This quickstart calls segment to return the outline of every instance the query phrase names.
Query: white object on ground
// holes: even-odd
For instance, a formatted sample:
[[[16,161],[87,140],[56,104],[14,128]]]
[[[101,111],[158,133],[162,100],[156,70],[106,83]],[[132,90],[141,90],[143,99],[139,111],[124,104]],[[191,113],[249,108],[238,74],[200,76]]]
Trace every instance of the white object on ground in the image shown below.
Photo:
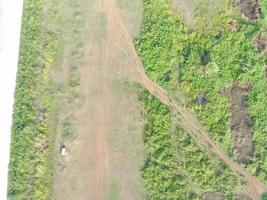
[[[16,77],[18,61],[20,34],[21,24],[23,5],[23,0],[0,0],[0,200],[7,200],[7,188],[8,168],[10,149],[10,145],[11,129],[13,108],[14,96],[14,92],[16,84]]]
[[[66,150],[64,146],[61,150],[61,155],[64,156],[66,155]]]

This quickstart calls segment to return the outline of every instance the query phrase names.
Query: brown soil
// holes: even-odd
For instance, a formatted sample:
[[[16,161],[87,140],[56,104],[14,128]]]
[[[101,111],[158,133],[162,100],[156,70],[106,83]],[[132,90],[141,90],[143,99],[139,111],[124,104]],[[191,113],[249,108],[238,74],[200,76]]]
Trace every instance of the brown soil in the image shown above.
[[[240,195],[234,195],[233,200],[250,200],[252,199],[247,196],[242,194],[238,194]]]
[[[250,21],[254,21],[258,19],[261,13],[260,5],[259,4],[259,0],[232,0],[233,4],[237,7],[244,16],[246,18]]]
[[[199,105],[204,105],[207,101],[207,96],[204,92],[200,92],[198,96],[197,101]]]
[[[203,200],[224,200],[225,198],[224,194],[219,192],[206,192],[203,196]]]
[[[237,22],[238,21],[232,20],[231,19],[228,23],[228,27],[234,31],[238,31],[236,32],[240,31],[240,28]]]
[[[254,151],[253,144],[253,134],[251,126],[252,126],[252,121],[249,115],[248,108],[247,100],[248,93],[250,89],[250,84],[240,85],[236,84],[238,83],[233,83],[230,87],[223,91],[224,95],[228,96],[229,102],[229,106],[231,114],[231,128],[233,132],[234,153],[237,161],[239,163],[247,164],[252,160]]]
[[[43,150],[48,148],[49,146],[49,142],[47,140],[39,139],[35,142],[35,146],[38,148]]]
[[[260,52],[264,54],[267,54],[267,37],[262,36],[258,36],[255,41],[256,46],[259,51]]]

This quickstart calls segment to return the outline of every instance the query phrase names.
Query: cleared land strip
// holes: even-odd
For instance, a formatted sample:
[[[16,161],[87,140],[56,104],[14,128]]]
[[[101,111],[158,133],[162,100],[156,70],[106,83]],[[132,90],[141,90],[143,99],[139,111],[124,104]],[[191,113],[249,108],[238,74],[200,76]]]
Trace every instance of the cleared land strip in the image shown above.
[[[187,109],[177,105],[174,100],[170,97],[166,91],[147,77],[143,68],[143,66],[136,52],[130,36],[120,16],[120,13],[116,4],[115,0],[102,0],[102,8],[106,15],[108,19],[108,30],[116,32],[115,36],[116,36],[115,40],[120,43],[128,57],[134,62],[134,65],[139,76],[139,81],[150,93],[161,101],[161,102],[170,107],[174,114],[179,120],[181,124],[188,132],[192,134],[198,138],[198,143],[207,148],[211,152],[217,155],[220,159],[224,161],[231,170],[238,176],[242,176],[246,178],[249,184],[247,193],[251,198],[256,200],[259,199],[262,193],[267,191],[266,186],[255,178],[245,171],[243,167],[237,164],[230,159],[227,155],[222,148],[221,148],[209,137],[207,133],[198,121]]]
[[[56,24],[65,24],[65,28],[60,26],[60,31],[69,33],[64,41],[63,62],[51,73],[57,91],[62,90],[64,95],[58,97],[57,103],[59,108],[56,118],[56,130],[57,134],[56,151],[60,150],[63,143],[67,151],[63,157],[58,153],[56,157],[54,179],[53,194],[52,199],[60,200],[71,199],[79,200],[90,199],[96,200],[113,199],[142,200],[145,195],[145,191],[141,179],[140,169],[145,161],[143,138],[143,120],[138,105],[137,93],[125,84],[124,80],[130,78],[133,73],[130,73],[123,67],[133,63],[128,61],[119,45],[114,41],[115,35],[113,31],[107,31],[107,19],[98,6],[103,3],[99,0],[78,0],[74,4],[72,0],[60,2],[56,9],[62,9],[63,22],[57,20]],[[125,11],[125,20],[133,16]],[[68,83],[74,78],[75,82],[74,86]],[[130,6],[125,6],[123,10],[128,10]],[[141,9],[135,12],[141,13]],[[137,30],[140,26],[134,26]]]

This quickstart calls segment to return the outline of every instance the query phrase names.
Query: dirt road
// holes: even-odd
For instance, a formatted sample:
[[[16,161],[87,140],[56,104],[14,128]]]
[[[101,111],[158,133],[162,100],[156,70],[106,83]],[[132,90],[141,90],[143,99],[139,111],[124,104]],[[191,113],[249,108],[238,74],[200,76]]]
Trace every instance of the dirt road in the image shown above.
[[[115,37],[114,32],[109,30],[109,20],[101,10],[99,6],[102,3],[98,0],[80,0],[75,2],[79,5],[74,9],[74,17],[81,19],[83,15],[90,13],[90,17],[84,21],[89,30],[83,31],[82,48],[83,59],[76,62],[70,59],[71,56],[67,49],[72,49],[66,45],[62,66],[55,70],[55,78],[61,75],[59,86],[66,84],[70,72],[73,65],[77,66],[77,72],[80,78],[80,82],[79,86],[80,96],[69,103],[65,95],[59,103],[61,108],[58,115],[58,141],[56,145],[58,147],[64,138],[61,138],[64,122],[67,118],[75,128],[75,136],[73,140],[64,141],[66,146],[66,156],[57,155],[56,162],[54,189],[53,199],[58,200],[64,199],[75,200],[84,200],[91,199],[96,200],[113,199],[142,200],[145,194],[139,170],[143,165],[144,161],[143,124],[141,114],[138,104],[137,93],[126,87],[127,92],[123,87],[125,80],[134,80],[130,69],[125,67],[131,64],[125,57],[122,50],[114,39]],[[73,38],[69,38],[70,46],[74,43]],[[64,81],[61,74],[65,74],[65,79]],[[82,8],[90,8],[84,12]],[[73,49],[77,50],[75,44]],[[73,4],[72,0],[69,2]]]
[[[141,62],[136,52],[130,36],[120,16],[120,12],[114,0],[102,0],[102,8],[106,15],[108,19],[108,29],[115,38],[108,38],[113,39],[121,46],[122,46],[125,52],[135,65],[136,72],[139,76],[139,81],[151,94],[157,98],[163,103],[169,107],[185,129],[190,133],[197,137],[199,143],[226,163],[229,168],[238,176],[244,176],[247,180],[249,185],[247,193],[252,199],[257,200],[259,199],[261,194],[267,191],[266,186],[252,176],[248,173],[239,165],[233,162],[219,146],[209,137],[207,133],[194,116],[185,108],[178,106],[175,102],[167,93],[167,92],[155,83],[148,79],[145,73]]]

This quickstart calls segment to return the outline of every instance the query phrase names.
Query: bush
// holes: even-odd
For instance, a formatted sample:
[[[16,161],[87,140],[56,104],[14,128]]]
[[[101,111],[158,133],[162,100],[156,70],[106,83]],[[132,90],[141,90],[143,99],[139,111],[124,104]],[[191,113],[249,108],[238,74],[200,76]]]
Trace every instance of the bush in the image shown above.
[[[267,193],[263,193],[261,197],[262,200],[267,200]]]

